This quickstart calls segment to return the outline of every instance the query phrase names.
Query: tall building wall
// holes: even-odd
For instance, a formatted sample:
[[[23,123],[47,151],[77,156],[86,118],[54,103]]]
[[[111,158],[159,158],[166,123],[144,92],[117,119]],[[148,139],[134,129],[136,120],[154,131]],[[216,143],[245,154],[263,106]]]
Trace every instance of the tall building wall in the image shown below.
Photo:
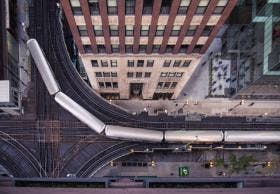
[[[140,0],[61,0],[61,4],[68,22],[91,84],[93,88],[104,96],[115,98],[128,99],[133,96],[138,96],[144,99],[156,99],[160,97],[176,99],[194,71],[199,63],[202,57],[237,3],[237,0]]]

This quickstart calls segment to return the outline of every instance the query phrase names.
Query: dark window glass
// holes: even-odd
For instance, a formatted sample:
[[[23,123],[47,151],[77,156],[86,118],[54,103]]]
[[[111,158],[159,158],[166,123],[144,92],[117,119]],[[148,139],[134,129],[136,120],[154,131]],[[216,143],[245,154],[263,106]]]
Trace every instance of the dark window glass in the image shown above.
[[[118,36],[119,34],[118,35],[119,30],[118,32],[118,26],[116,25],[110,25],[110,35],[113,36]]]
[[[151,77],[151,72],[145,72],[145,77]]]
[[[83,15],[81,7],[72,7],[73,15]]]
[[[158,82],[157,89],[161,89],[163,86],[163,82]]]
[[[141,78],[142,76],[142,72],[136,72],[136,78]]]
[[[89,0],[88,3],[89,1],[88,5],[89,5],[90,14],[93,15],[99,15],[100,13],[99,9],[99,5],[98,0]]]
[[[176,77],[182,77],[184,73],[182,72],[177,72],[176,75]]]
[[[214,14],[222,14],[225,7],[223,6],[217,6],[214,11]]]
[[[172,60],[165,60],[163,66],[164,67],[170,67],[171,61]]]
[[[110,60],[111,64],[111,67],[117,67],[117,60]]]
[[[169,87],[172,89],[176,88],[177,84],[177,82],[172,82],[171,86]]]
[[[177,72],[169,72],[168,75],[168,77],[175,77],[176,73]]]
[[[112,86],[111,82],[105,82],[106,88],[111,88]]]
[[[108,15],[117,15],[118,14],[117,1],[118,0],[107,0],[107,7]]]
[[[108,63],[107,60],[101,60],[101,66],[104,67],[108,67]]]
[[[103,77],[110,77],[110,72],[103,72]]]
[[[127,53],[132,53],[133,51],[133,45],[125,45],[126,54]]]
[[[102,77],[102,73],[100,72],[95,72],[95,76],[98,77]]]
[[[104,88],[105,87],[104,82],[99,82],[99,88]]]
[[[143,14],[151,14],[152,12],[154,0],[144,0],[143,7]]]
[[[127,77],[132,78],[133,76],[133,72],[128,72],[127,75]]]
[[[198,6],[196,12],[196,14],[204,14],[206,10],[207,7],[205,6]]]
[[[144,60],[138,60],[137,63],[137,67],[143,67],[144,65]]]
[[[173,67],[179,67],[181,63],[181,60],[175,60],[173,64]]]
[[[135,0],[127,0],[125,1],[126,11],[125,9],[126,14],[134,14],[135,12]]]
[[[154,53],[158,53],[160,49],[160,45],[153,45],[153,48],[152,52]]]
[[[147,60],[147,67],[153,67],[154,61],[155,60]]]
[[[92,53],[92,50],[91,45],[84,45],[83,48],[84,46],[85,53]]]
[[[112,83],[113,87],[114,88],[118,88],[118,82],[114,82]]]
[[[183,64],[182,63],[182,67],[189,67],[190,63],[191,65],[191,60],[185,60]]]
[[[81,36],[88,36],[87,29],[85,25],[79,25],[78,28],[80,35]]]
[[[94,25],[94,30],[95,36],[103,36],[103,31],[102,26],[98,25]]]
[[[126,25],[126,36],[133,36],[134,30],[134,26],[132,25]]]
[[[117,72],[111,72],[111,77],[117,77]]]
[[[203,31],[201,36],[209,36],[212,31],[214,27],[215,26],[210,26],[206,25]]]
[[[134,67],[134,60],[128,60],[128,65],[127,63],[128,67]]]
[[[194,36],[197,28],[197,26],[192,25],[190,26],[189,27],[189,28],[187,32],[186,31],[186,36]]]
[[[119,53],[119,45],[115,44],[113,44],[112,47],[112,52],[115,53]]]
[[[140,45],[139,48],[139,52],[141,53],[145,53],[146,51],[147,45]]]
[[[171,83],[172,82],[165,82],[164,87],[166,89],[168,89]]]
[[[172,5],[172,0],[162,0],[161,9],[160,10],[160,14],[169,14],[170,13],[171,3]]]
[[[203,45],[196,45],[193,50],[193,53],[200,53],[201,49],[202,49]]]
[[[189,45],[181,45],[179,52],[182,53],[186,53]]]
[[[98,67],[98,63],[97,60],[91,60],[92,67]]]
[[[98,52],[101,53],[106,53],[106,50],[105,45],[97,45]]]
[[[167,45],[166,47],[166,51],[164,52],[168,53],[172,53],[175,45]]]
[[[188,7],[190,3],[190,0],[181,0],[181,1],[177,14],[184,14],[184,16],[187,12]]]
[[[156,32],[156,36],[163,36],[164,34],[165,29],[165,25],[158,25],[157,28]]]
[[[173,27],[173,28],[171,32],[171,36],[178,36],[180,32],[181,26],[180,25],[176,25],[174,26]]]
[[[141,27],[141,36],[148,36],[149,32],[149,26],[147,26],[145,25]]]

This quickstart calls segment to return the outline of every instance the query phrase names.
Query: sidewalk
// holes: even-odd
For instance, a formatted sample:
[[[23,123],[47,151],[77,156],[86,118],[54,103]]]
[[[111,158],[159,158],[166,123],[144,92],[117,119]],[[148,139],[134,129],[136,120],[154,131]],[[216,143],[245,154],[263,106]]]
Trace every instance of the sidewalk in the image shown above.
[[[157,115],[158,110],[165,111],[170,115],[179,115],[196,114],[200,114],[210,116],[214,116],[218,115],[223,116],[249,116],[280,117],[280,101],[261,101],[251,100],[246,101],[234,100],[223,98],[211,98],[207,99],[198,101],[194,100],[173,100],[175,101],[169,100],[115,100],[111,102],[115,104],[124,108],[129,112],[134,114],[146,111],[151,115]]]

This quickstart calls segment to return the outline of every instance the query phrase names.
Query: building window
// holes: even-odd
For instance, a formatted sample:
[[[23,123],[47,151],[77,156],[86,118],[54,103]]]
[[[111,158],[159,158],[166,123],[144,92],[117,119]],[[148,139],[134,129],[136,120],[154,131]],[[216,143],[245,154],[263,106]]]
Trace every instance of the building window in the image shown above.
[[[95,72],[95,76],[98,77],[102,77],[102,73],[100,72]]]
[[[79,25],[78,28],[80,35],[81,36],[88,36],[87,29],[85,25]]]
[[[92,49],[91,45],[84,45],[83,48],[84,46],[85,53],[92,53]]]
[[[98,52],[101,53],[106,53],[106,50],[105,45],[97,45]]]
[[[166,49],[165,52],[168,53],[172,53],[175,46],[176,45],[166,45]]]
[[[217,6],[214,11],[213,13],[216,14],[222,14],[224,10],[225,7],[223,6]]]
[[[114,15],[118,14],[117,1],[118,0],[107,0],[108,14],[109,15]]]
[[[113,87],[114,88],[118,88],[118,82],[114,82],[112,83]]]
[[[157,87],[157,89],[161,89],[163,86],[163,82],[158,82]]]
[[[190,65],[192,61],[190,60],[185,60],[183,64],[182,63],[182,67],[189,67],[189,65]]]
[[[134,30],[134,26],[132,25],[126,25],[126,36],[133,36]]]
[[[145,53],[147,48],[147,45],[139,45],[139,52],[141,53]]]
[[[201,49],[202,49],[203,45],[196,45],[193,50],[193,53],[200,53]]]
[[[111,72],[111,77],[117,77],[117,72]]]
[[[141,28],[141,36],[148,36],[149,32],[149,26],[147,25],[142,25]]]
[[[164,34],[165,29],[165,25],[158,25],[156,31],[156,36],[163,36]]]
[[[98,67],[98,63],[97,60],[91,60],[92,67]]]
[[[186,32],[186,36],[194,36],[196,31],[197,27],[196,25],[190,25],[188,31]]]
[[[175,77],[176,73],[177,72],[169,72],[168,75],[168,77]]]
[[[163,67],[170,67],[171,61],[172,60],[165,60],[163,64]]]
[[[110,60],[111,64],[111,67],[117,67],[117,60]]]
[[[165,82],[164,87],[164,89],[168,89],[170,86],[171,82]]]
[[[170,85],[170,89],[172,89],[176,88],[177,84],[177,82],[172,82],[171,87]]]
[[[143,67],[144,65],[144,60],[138,60],[137,63],[137,67]]]
[[[133,72],[128,72],[127,75],[128,78],[132,78],[134,74]]]
[[[152,53],[158,53],[160,49],[160,45],[153,45]]]
[[[152,14],[152,12],[154,0],[144,0],[143,5],[143,14]]]
[[[134,67],[134,60],[128,60],[128,65],[127,63],[128,67]]]
[[[101,60],[101,66],[104,67],[108,67],[108,63],[107,60]]]
[[[200,0],[199,4],[196,11],[196,14],[204,14],[207,8],[209,1],[210,0]]]
[[[171,0],[162,0],[161,9],[160,10],[160,14],[169,14],[170,12],[170,10],[172,2]]]
[[[201,36],[209,36],[212,31],[214,27],[215,26],[212,26],[206,25],[203,31]]]
[[[176,75],[176,77],[182,77],[184,73],[182,72],[177,72]]]
[[[118,36],[118,26],[116,25],[110,25],[110,35],[113,36]]]
[[[187,10],[191,0],[181,0],[181,2],[177,13],[180,14],[184,14],[184,16],[187,12]]]
[[[126,8],[125,9],[125,13],[128,14],[135,14],[135,0],[126,0],[125,3]]]
[[[142,72],[136,72],[136,78],[142,78]]]
[[[99,84],[99,88],[104,88],[105,87],[104,82],[98,82]]]
[[[190,45],[182,44],[179,51],[181,53],[186,53],[188,49],[188,46]]]
[[[72,7],[72,11],[74,16],[77,15],[83,15],[83,13],[81,7]]]
[[[99,15],[100,13],[98,0],[89,0],[88,3],[91,16],[92,15]]]
[[[144,75],[146,78],[151,77],[151,72],[145,72],[145,75]]]
[[[107,88],[112,88],[112,86],[111,82],[105,82],[106,89]]]
[[[94,30],[95,36],[103,36],[103,30],[101,25],[94,25]]]
[[[112,52],[115,53],[119,53],[119,45],[117,44],[113,44],[112,47]]]
[[[160,78],[161,77],[167,77],[167,72],[161,72]]]
[[[110,72],[103,72],[103,77],[110,77]]]
[[[125,45],[126,54],[127,53],[132,53],[133,51],[133,45]]]
[[[155,60],[147,60],[147,67],[153,67],[154,61]]]
[[[180,25],[176,25],[174,26],[173,27],[173,28],[171,32],[171,36],[178,36],[180,32],[181,26]]]
[[[173,64],[173,67],[179,67],[181,63],[181,60],[175,60]]]

